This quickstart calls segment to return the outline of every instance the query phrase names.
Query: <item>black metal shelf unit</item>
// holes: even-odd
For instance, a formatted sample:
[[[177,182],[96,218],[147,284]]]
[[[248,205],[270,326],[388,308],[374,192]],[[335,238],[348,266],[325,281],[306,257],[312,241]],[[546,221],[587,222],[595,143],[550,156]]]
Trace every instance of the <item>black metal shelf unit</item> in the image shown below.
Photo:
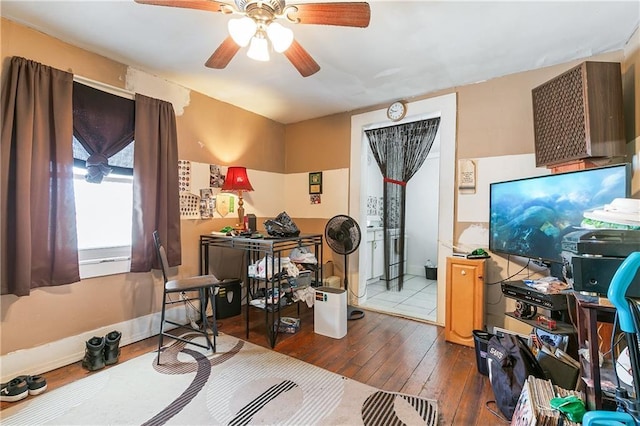
[[[283,238],[267,238],[233,237],[220,234],[200,235],[200,274],[209,273],[209,247],[227,248],[241,250],[245,252],[247,266],[255,264],[265,256],[268,262],[267,271],[282,271],[282,258],[287,256],[294,249],[303,247],[311,250],[318,262],[318,267],[313,273],[313,282],[322,283],[323,238],[321,234],[312,234]],[[246,267],[244,281],[246,288],[246,337],[249,338],[250,306],[251,299],[256,296],[258,289],[264,288],[266,294],[273,294],[277,292],[278,296],[282,295],[282,276],[275,274],[269,278],[258,278],[250,275]],[[284,307],[279,304],[265,304],[264,308],[256,307],[252,308],[264,311],[265,315],[265,324],[266,334],[271,347],[274,348],[278,335],[278,327],[273,326],[280,324],[281,312]]]

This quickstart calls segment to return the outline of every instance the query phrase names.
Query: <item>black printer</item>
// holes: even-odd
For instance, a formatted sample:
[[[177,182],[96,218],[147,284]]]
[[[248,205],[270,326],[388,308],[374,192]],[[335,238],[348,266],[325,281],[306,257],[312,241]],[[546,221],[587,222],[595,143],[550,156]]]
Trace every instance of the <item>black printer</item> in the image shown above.
[[[564,236],[562,243],[563,256],[565,260],[565,267],[571,269],[567,272],[567,276],[572,278],[574,290],[582,292],[595,293],[606,296],[612,278],[620,265],[629,254],[636,251],[640,251],[640,230],[597,229],[574,231]],[[627,296],[640,299],[640,271],[635,276],[627,292]],[[570,266],[566,264],[570,259]]]

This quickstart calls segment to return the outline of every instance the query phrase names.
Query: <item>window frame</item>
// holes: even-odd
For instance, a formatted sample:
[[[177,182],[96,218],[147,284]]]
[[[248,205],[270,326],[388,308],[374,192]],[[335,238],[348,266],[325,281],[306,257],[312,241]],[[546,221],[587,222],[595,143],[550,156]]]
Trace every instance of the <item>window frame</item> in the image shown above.
[[[79,272],[82,279],[126,273],[130,272],[131,260],[131,245],[122,245],[120,246],[110,246],[78,249]],[[128,174],[111,173],[103,179],[103,181],[112,182],[133,183],[132,176]],[[75,166],[73,175],[74,181],[77,179],[84,179],[84,175],[78,170],[85,170],[84,168]]]
[[[84,249],[78,249],[79,270],[81,279],[112,275],[126,273],[130,273],[131,257],[131,245],[127,246],[107,247]],[[94,80],[88,79],[82,76],[74,75],[74,81],[114,95],[133,100],[136,96],[132,92]],[[104,180],[133,179],[127,176],[132,176],[132,169],[125,169],[117,167],[113,167],[113,172]],[[83,168],[84,164],[77,164],[78,160],[74,160],[74,167]],[[74,181],[76,178],[76,174],[74,170]],[[79,163],[84,163],[81,159]]]

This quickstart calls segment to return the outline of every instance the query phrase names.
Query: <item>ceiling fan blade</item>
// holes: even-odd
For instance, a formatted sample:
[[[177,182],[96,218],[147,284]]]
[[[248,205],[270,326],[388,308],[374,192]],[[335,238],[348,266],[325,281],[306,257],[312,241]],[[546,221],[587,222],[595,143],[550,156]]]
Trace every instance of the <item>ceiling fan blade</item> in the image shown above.
[[[291,45],[284,53],[287,58],[300,73],[303,77],[307,77],[319,71],[320,67],[317,63],[301,45],[294,39]]]
[[[164,6],[185,8],[217,12],[222,12],[224,7],[229,7],[229,5],[215,0],[135,0],[135,2],[140,4]]]
[[[364,2],[348,2],[346,3],[312,3],[291,5],[293,7],[290,13],[287,13],[287,17],[301,24],[313,24],[358,27],[368,27],[370,20],[370,7],[368,3]]]
[[[206,67],[217,69],[221,69],[225,68],[238,51],[240,48],[240,46],[236,44],[229,35],[220,45],[207,61],[205,64]]]

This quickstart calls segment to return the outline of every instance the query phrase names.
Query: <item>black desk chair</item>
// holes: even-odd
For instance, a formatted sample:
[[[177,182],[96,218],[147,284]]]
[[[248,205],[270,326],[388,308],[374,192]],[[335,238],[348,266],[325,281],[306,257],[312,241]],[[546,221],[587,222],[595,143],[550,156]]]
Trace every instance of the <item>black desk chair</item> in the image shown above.
[[[217,332],[215,302],[215,297],[219,286],[241,282],[237,279],[220,281],[213,275],[204,275],[172,280],[168,280],[168,271],[169,267],[165,250],[160,241],[158,231],[153,231],[153,237],[158,258],[160,260],[164,283],[163,299],[159,339],[157,364],[160,365],[160,354],[164,336],[206,349],[212,349],[215,354]],[[182,324],[166,319],[165,312],[166,306],[178,303],[183,303],[198,299],[200,306],[200,318],[201,324],[199,329],[195,329],[189,324]],[[184,328],[196,333],[200,333],[206,338],[206,345],[195,341],[176,336],[165,331],[165,324],[169,324],[179,328]],[[212,329],[212,340],[209,336],[207,329],[208,324],[206,312],[208,297],[211,303],[213,320]],[[172,293],[178,296],[176,301],[171,298]],[[197,291],[197,297],[188,295]]]

